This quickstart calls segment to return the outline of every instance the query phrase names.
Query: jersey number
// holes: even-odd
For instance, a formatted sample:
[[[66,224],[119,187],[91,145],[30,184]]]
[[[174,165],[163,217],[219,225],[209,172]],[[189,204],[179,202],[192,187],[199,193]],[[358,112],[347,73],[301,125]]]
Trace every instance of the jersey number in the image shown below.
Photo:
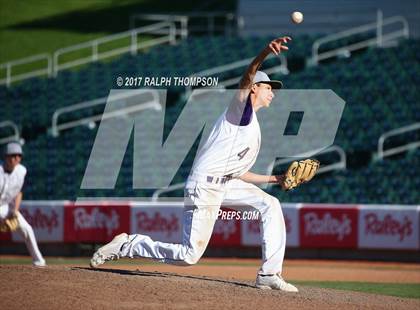
[[[242,151],[237,154],[237,155],[239,158],[239,160],[243,159],[243,158],[247,153],[250,149],[248,146],[247,148],[246,148]]]

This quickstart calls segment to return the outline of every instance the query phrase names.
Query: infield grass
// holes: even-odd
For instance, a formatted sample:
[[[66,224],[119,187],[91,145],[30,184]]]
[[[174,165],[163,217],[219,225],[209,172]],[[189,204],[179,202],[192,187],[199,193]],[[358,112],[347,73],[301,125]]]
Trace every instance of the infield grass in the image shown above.
[[[346,290],[385,295],[401,297],[406,298],[413,298],[420,299],[420,284],[412,283],[384,283],[362,282],[354,282],[324,281],[320,282],[316,281],[290,281],[299,285],[309,286],[323,288],[327,288],[341,290]]]

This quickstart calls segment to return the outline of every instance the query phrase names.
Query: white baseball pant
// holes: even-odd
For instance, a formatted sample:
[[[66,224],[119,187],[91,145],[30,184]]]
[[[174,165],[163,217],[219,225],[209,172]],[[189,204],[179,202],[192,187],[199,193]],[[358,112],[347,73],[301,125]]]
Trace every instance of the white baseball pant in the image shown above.
[[[263,262],[258,274],[281,274],[286,242],[286,229],[281,207],[278,199],[266,193],[256,186],[238,179],[232,179],[222,186],[208,183],[188,181],[185,191],[185,202],[183,224],[183,239],[182,244],[174,244],[155,241],[148,236],[137,234],[129,235],[130,242],[122,248],[120,255],[127,257],[141,257],[154,259],[165,263],[186,266],[197,263],[203,254],[209,242],[217,216],[207,216],[211,213],[217,213],[221,205],[241,211],[257,210],[260,214],[260,225]]]
[[[41,263],[46,263],[42,255],[39,250],[33,230],[29,223],[28,223],[20,213],[18,213],[17,217],[19,224],[19,228],[15,231],[22,237],[31,256],[34,264]],[[0,206],[0,220],[4,220],[9,214],[9,207],[8,203]]]

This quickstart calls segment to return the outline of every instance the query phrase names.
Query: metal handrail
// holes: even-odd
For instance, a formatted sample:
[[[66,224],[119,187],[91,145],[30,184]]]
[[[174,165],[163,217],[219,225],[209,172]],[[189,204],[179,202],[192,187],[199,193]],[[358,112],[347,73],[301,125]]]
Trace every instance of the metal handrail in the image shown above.
[[[19,141],[20,137],[20,134],[17,125],[12,121],[6,120],[8,121],[4,121],[0,122],[0,127],[12,127],[13,131],[14,131],[14,135],[3,138],[0,139],[0,144],[3,144],[14,141]]]
[[[188,17],[184,15],[175,15],[155,14],[136,14],[130,16],[130,29],[133,29],[135,26],[135,20],[138,19],[153,21],[177,22],[179,22],[181,26],[179,33],[182,39],[186,39],[188,36]]]
[[[196,31],[206,30],[208,34],[213,35],[214,31],[218,29],[215,25],[215,17],[225,17],[225,23],[223,29],[224,33],[228,35],[232,35],[232,25],[228,24],[234,21],[236,16],[234,13],[226,11],[216,11],[212,12],[201,12],[183,13],[175,15],[169,14],[135,14],[130,17],[130,28],[134,28],[136,19],[155,21],[170,21],[179,22],[181,26],[180,34],[182,38],[187,38],[189,33]],[[207,24],[205,28],[199,27],[192,27],[188,25],[192,18],[207,18]],[[238,17],[236,25],[238,28],[239,22],[239,18]]]
[[[54,59],[54,68],[53,73],[55,77],[60,70],[66,69],[88,63],[98,61],[98,60],[129,52],[136,55],[138,48],[144,48],[153,46],[168,42],[172,44],[176,43],[176,25],[172,22],[161,22],[138,28],[112,35],[75,45],[59,49],[54,52],[53,61]],[[81,58],[71,61],[66,62],[63,64],[59,64],[59,57],[67,53],[87,48],[91,48],[92,52],[90,56]],[[131,39],[130,45],[118,48],[105,52],[98,52],[99,45],[121,39],[129,36]],[[139,33],[151,33],[168,28],[167,36],[162,38],[152,39],[145,42],[137,43],[137,37]]]
[[[166,188],[163,188],[155,191],[152,196],[152,202],[157,202],[161,194],[176,190],[178,190],[184,188],[185,184],[185,182],[181,182],[183,183],[179,183],[171,185]]]
[[[190,78],[197,76],[203,77],[217,74],[227,72],[231,70],[246,66],[248,66],[250,62],[255,58],[253,57],[238,61],[237,61],[219,66],[209,69],[198,72],[191,75]],[[280,65],[275,66],[265,69],[266,74],[271,74],[276,72],[280,72],[284,74],[288,74],[289,72],[287,65],[287,59],[282,53],[277,56],[273,56],[275,55],[271,54],[266,58],[268,59],[276,57],[281,61]],[[236,77],[234,78],[220,81],[219,84],[223,86],[229,86],[235,83],[240,81],[241,77]],[[190,95],[192,91],[192,86],[186,86],[186,94]]]
[[[5,83],[8,88],[12,84],[10,83],[46,74],[49,78],[52,74],[52,59],[51,55],[47,54],[40,54],[36,55],[0,64],[0,69],[6,69],[6,78],[0,80],[0,85]],[[12,70],[13,66],[32,63],[41,61],[42,60],[47,60],[47,68],[39,69],[28,72],[14,76],[12,76]]]
[[[130,92],[112,96],[113,97],[103,97],[88,101],[57,109],[54,113],[52,119],[51,132],[54,137],[58,137],[60,131],[94,122],[128,114],[146,109],[150,109],[161,110],[162,108],[159,102],[159,95],[157,90],[149,89],[140,89],[136,90],[130,90]],[[89,108],[109,102],[119,100],[136,95],[140,94],[143,93],[151,93],[153,99],[133,106],[117,110],[112,112],[99,114],[64,123],[59,125],[58,122],[60,116],[67,113]]]
[[[386,157],[400,153],[420,147],[420,140],[408,143],[401,146],[391,148],[385,151],[384,148],[384,143],[387,138],[394,136],[399,135],[403,133],[420,129],[420,122],[416,123],[391,130],[381,135],[378,141],[377,160],[382,160]]]
[[[97,39],[56,50],[52,56],[48,54],[40,54],[0,64],[0,69],[6,69],[6,78],[0,80],[0,84],[6,84],[8,88],[14,82],[46,74],[49,77],[56,77],[59,71],[114,56],[129,52],[135,55],[139,49],[147,48],[165,43],[175,44],[178,31],[174,22],[166,22],[157,23],[150,25],[111,35]],[[12,74],[12,67],[18,65],[30,63],[42,60],[47,60],[47,67],[27,72],[14,76]],[[89,57],[84,57],[61,64],[59,64],[59,56],[67,53],[91,47],[92,53]],[[99,45],[105,43],[120,39],[129,36],[131,37],[131,42],[129,46],[117,48],[104,52],[99,53],[98,50]],[[149,40],[145,42],[137,43],[137,37],[139,33],[157,34],[166,36]],[[168,28],[166,32],[163,29]]]
[[[345,170],[347,167],[347,163],[346,154],[344,150],[340,147],[336,145],[333,145],[321,151],[316,154],[317,155],[333,152],[337,152],[341,158],[338,162],[327,165],[321,165],[321,167],[316,174],[320,174],[335,170]],[[275,161],[267,167],[267,174],[270,175],[275,167],[282,164],[289,163],[298,159],[306,157],[304,153],[296,156],[297,157],[280,159]],[[269,183],[267,187],[271,187],[273,184]]]
[[[396,16],[384,19],[382,17],[382,11],[378,10],[377,21],[347,30],[326,36],[315,41],[312,46],[312,56],[309,62],[312,65],[317,65],[319,61],[342,54],[344,51],[348,52],[371,46],[382,46],[384,42],[391,41],[397,38],[402,37],[409,38],[409,28],[407,20],[402,16]],[[372,39],[370,39],[346,46],[341,47],[336,49],[321,53],[319,53],[319,47],[323,44],[341,39],[346,37],[365,32],[376,29],[376,36]],[[383,26],[400,22],[401,22],[403,27],[402,30],[399,30],[383,35]]]

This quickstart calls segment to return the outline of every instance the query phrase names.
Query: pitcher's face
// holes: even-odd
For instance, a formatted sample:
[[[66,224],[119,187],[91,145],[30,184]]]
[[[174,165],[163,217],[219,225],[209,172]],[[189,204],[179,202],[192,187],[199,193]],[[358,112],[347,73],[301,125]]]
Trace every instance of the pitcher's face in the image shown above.
[[[274,96],[271,85],[266,83],[257,83],[253,85],[253,90],[257,101],[261,107],[269,107],[272,100],[273,100]]]
[[[7,155],[6,154],[4,164],[5,162],[5,168],[8,172],[12,172],[17,165],[20,164],[20,163],[22,159],[22,155],[18,154],[10,154],[12,155]]]

